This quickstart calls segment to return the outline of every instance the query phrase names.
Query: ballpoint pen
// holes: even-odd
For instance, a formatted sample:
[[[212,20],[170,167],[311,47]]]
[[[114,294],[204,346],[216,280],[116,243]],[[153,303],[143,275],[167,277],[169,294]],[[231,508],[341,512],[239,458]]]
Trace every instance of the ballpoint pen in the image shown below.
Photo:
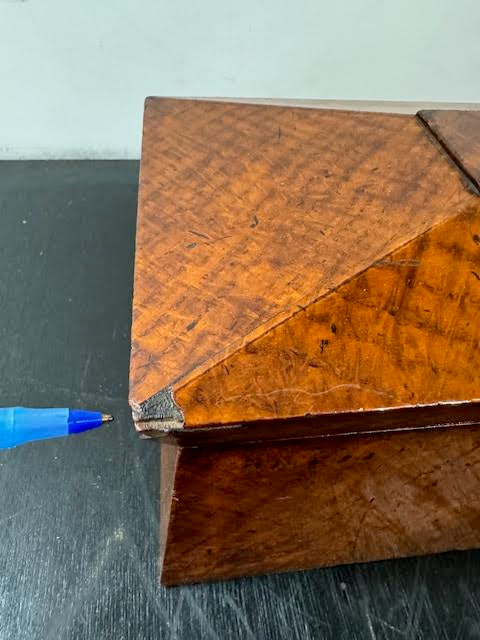
[[[62,408],[35,408],[11,407],[9,408],[0,408],[0,449],[7,449],[28,442],[65,436],[71,434],[76,434],[99,427],[106,422],[113,420],[111,415],[90,411]]]

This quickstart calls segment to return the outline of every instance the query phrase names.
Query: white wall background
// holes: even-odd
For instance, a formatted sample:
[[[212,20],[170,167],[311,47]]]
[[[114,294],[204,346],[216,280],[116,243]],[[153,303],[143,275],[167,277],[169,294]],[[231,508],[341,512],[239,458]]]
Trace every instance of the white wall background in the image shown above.
[[[0,158],[87,157],[138,157],[144,96],[151,95],[319,98],[333,100],[368,100],[480,102],[480,0],[59,0],[0,0]]]

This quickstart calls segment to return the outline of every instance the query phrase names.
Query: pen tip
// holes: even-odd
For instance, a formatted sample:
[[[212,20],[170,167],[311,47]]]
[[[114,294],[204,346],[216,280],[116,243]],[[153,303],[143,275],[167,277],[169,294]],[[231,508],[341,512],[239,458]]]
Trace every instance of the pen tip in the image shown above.
[[[102,423],[113,421],[113,416],[108,414],[102,414]]]

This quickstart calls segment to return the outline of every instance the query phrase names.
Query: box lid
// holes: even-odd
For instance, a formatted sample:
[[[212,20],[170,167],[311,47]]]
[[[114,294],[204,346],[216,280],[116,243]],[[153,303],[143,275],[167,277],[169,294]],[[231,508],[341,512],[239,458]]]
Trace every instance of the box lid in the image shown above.
[[[416,116],[285,107],[208,101],[150,98],[146,100],[138,209],[130,381],[130,400],[137,429],[152,438],[169,432],[181,437],[196,432],[197,438],[218,437],[274,438],[377,429],[406,428],[480,422],[480,327],[477,321],[480,305],[480,112],[451,111],[421,112]]]

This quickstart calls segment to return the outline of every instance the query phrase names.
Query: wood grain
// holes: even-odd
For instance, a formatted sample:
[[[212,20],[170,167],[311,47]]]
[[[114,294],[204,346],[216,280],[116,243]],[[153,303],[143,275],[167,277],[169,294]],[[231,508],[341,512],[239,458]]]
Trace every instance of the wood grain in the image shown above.
[[[160,488],[161,492],[160,501],[160,529],[159,533],[160,539],[160,564],[163,564],[163,560],[165,552],[168,535],[168,530],[170,522],[170,518],[171,508],[174,496],[174,487],[180,449],[174,444],[166,444],[161,447],[160,476]]]
[[[149,99],[146,106],[137,231],[130,397],[137,428],[145,437],[167,436],[162,443],[162,579],[167,584],[436,552],[480,545],[479,426],[480,200],[474,186],[476,151],[468,148],[460,115],[448,130],[455,152],[425,118],[195,101]]]
[[[180,452],[175,487],[176,500],[172,503],[162,580],[166,584],[228,578],[242,575],[364,561],[480,546],[480,498],[478,468],[480,461],[480,432],[477,427],[456,427],[450,429],[330,438],[265,444],[183,448]]]
[[[396,249],[433,227],[477,206],[477,198],[464,188],[459,171],[442,155],[415,117],[391,115],[181,100],[149,99],[146,104],[137,230],[130,393],[131,404],[135,408],[164,388],[172,387],[174,393],[226,358]]]
[[[469,111],[457,110],[423,110],[418,113],[419,117],[431,131],[440,143],[448,152],[469,178],[477,189],[480,189],[480,110]]]
[[[264,335],[248,344],[176,392],[176,398],[184,413],[186,427],[299,417],[405,406],[418,406],[480,399],[479,373],[480,369],[480,243],[480,199],[462,214],[432,229],[373,265],[368,269]]]

